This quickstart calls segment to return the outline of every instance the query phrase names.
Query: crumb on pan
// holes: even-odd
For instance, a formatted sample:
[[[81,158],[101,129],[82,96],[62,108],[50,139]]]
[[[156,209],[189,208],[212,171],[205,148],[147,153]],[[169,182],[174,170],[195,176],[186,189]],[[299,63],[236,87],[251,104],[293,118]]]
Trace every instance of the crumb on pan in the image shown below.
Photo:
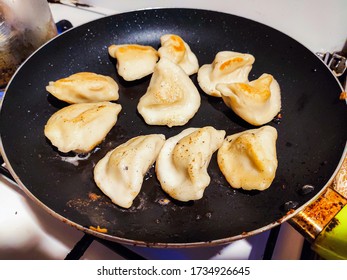
[[[97,232],[103,233],[107,233],[107,229],[106,228],[102,228],[99,226],[95,227],[93,226],[89,226],[89,229],[93,230]]]
[[[91,192],[88,194],[89,199],[93,201],[95,201],[101,197],[101,196]]]

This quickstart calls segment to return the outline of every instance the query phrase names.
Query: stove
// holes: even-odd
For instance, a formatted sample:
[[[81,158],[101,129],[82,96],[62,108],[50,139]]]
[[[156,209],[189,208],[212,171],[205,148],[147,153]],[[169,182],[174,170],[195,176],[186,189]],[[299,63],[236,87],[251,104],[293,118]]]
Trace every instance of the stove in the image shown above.
[[[0,193],[0,223],[4,226],[0,233],[0,259],[37,259],[42,260],[59,259],[81,259],[98,260],[131,259],[177,259],[182,260],[209,259],[250,260],[273,259],[313,259],[317,258],[305,238],[287,223],[257,235],[225,245],[202,248],[164,249],[137,247],[119,244],[90,236],[52,217],[28,198],[15,182],[7,170],[5,164],[1,160]],[[331,1],[328,7],[321,1],[306,1],[302,3],[278,4],[283,1],[269,0],[256,4],[251,1],[228,1],[214,0],[213,5],[208,1],[175,1],[171,7],[183,7],[209,9],[226,12],[249,18],[270,25],[291,36],[301,42],[314,52],[331,52],[342,49],[345,40],[343,26],[347,26],[342,10],[342,5],[346,8],[346,1]],[[133,0],[121,1],[90,0],[80,1],[49,1],[53,16],[59,30],[63,32],[68,29],[99,18],[117,13],[144,8],[157,7],[170,7],[166,1],[137,1]],[[296,14],[295,24],[288,25],[286,21]],[[317,16],[311,17],[309,8],[313,7]],[[323,16],[332,20],[321,22],[319,16]]]

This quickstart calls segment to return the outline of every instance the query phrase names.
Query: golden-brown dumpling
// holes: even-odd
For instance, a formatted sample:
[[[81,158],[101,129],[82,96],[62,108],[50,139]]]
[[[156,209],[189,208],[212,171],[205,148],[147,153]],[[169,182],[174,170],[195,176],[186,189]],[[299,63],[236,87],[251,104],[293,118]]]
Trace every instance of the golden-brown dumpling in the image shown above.
[[[208,126],[201,128],[187,128],[177,135],[167,139],[159,154],[156,164],[156,174],[163,190],[174,199],[185,202],[191,200],[197,200],[203,197],[204,191],[210,182],[210,177],[207,170],[209,164],[213,153],[219,148],[223,141],[225,134],[225,130],[217,130],[212,127]]]
[[[124,80],[129,81],[133,81],[144,77],[152,73],[157,62],[159,58],[157,50],[150,46],[146,46],[134,44],[124,44],[120,45],[113,45],[109,46],[108,51],[111,57],[116,58],[117,62],[116,66],[118,73]]]
[[[153,134],[149,135],[143,135],[135,137],[120,145],[106,154],[96,165],[94,169],[94,179],[98,187],[111,199],[113,203],[125,208],[129,208],[133,203],[133,201],[140,192],[145,174],[154,163],[161,148],[165,141],[165,136],[161,134]]]
[[[69,76],[70,77],[63,78],[56,81],[50,81],[46,89],[50,93],[57,98],[70,104],[79,103],[101,102],[104,101],[115,101],[119,99],[119,94],[118,92],[119,88],[117,83],[111,77],[98,74],[90,72],[80,72]]]
[[[270,186],[275,177],[278,164],[276,150],[277,130],[270,126],[265,126],[257,129],[252,129],[226,137],[222,145],[219,149],[217,155],[217,159],[219,167],[229,184],[234,188],[241,188],[245,190],[265,190]]]
[[[89,152],[100,143],[102,142],[112,127],[116,124],[118,115],[121,110],[121,105],[110,102],[100,102],[96,103],[82,103],[70,105],[54,113],[47,122],[44,129],[44,134],[58,150],[64,153],[67,153],[71,151],[78,153],[85,153]]]
[[[278,114],[281,109],[281,94],[279,85],[272,75],[267,74],[263,74],[256,80],[246,83],[217,84],[217,89],[219,90],[226,105],[234,111],[239,116],[250,124],[258,126],[268,123]]]
[[[195,54],[191,50],[189,46],[180,36],[173,34],[167,34],[160,37],[161,42],[161,46],[158,51],[160,58],[164,57],[179,65],[185,71],[187,75],[191,75],[198,72],[199,67],[198,60]]]
[[[163,57],[157,64],[156,66],[146,93],[141,97],[137,107],[138,111],[142,116],[147,124],[152,125],[167,125],[168,127],[185,125],[195,114],[199,109],[201,102],[200,94],[192,81],[186,73],[178,65]]]
[[[252,68],[252,64],[254,63],[255,59],[252,55],[229,51],[221,51],[216,54],[214,61],[210,64],[206,64],[201,67],[198,72],[198,82],[201,88],[206,94],[217,97],[222,97],[218,89],[216,89],[216,85],[220,83],[248,82],[248,75]]]

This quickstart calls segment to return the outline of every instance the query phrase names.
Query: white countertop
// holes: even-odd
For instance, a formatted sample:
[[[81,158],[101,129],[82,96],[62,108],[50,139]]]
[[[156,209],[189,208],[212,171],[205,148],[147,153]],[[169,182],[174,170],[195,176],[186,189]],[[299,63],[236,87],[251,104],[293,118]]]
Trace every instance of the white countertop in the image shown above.
[[[347,1],[341,0],[326,1],[322,0],[291,1],[277,0],[265,0],[261,1],[247,0],[242,1],[230,0],[226,1],[218,0],[209,1],[201,0],[186,1],[182,0],[170,1],[148,0],[144,1],[134,0],[115,1],[101,0],[80,0],[81,3],[97,4],[93,8],[78,8],[56,4],[50,4],[55,21],[66,19],[70,20],[74,26],[111,14],[144,8],[159,7],[183,7],[207,9],[230,13],[258,21],[273,27],[285,33],[300,42],[314,52],[331,52],[341,50],[347,37],[346,29],[347,23]],[[0,232],[0,259],[63,259],[77,241],[82,237],[83,233],[53,218],[36,205],[15,185],[0,176],[0,222],[3,226]],[[263,237],[259,236],[235,242],[227,246],[222,246],[205,249],[185,249],[176,251],[170,256],[177,256],[181,258],[238,259],[248,259],[252,253],[255,259],[262,257],[252,252],[252,246],[259,242]],[[276,247],[273,259],[295,259],[300,257],[300,249],[304,239],[286,223],[282,227],[279,239],[283,239],[282,245]],[[93,242],[92,246],[87,251],[82,259],[122,259],[117,254],[97,242]],[[164,250],[149,250],[144,248],[137,251],[153,258],[163,256]],[[77,11],[84,10],[83,16]]]

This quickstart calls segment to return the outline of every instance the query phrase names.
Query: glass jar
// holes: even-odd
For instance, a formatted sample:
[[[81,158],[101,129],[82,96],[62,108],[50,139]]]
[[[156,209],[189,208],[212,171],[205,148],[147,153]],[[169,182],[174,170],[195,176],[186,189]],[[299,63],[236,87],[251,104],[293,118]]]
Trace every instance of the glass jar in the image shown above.
[[[47,0],[0,0],[0,67],[1,71],[0,82],[0,88],[4,88],[7,84],[21,63],[32,53],[50,39],[57,35],[57,29],[52,16]]]

